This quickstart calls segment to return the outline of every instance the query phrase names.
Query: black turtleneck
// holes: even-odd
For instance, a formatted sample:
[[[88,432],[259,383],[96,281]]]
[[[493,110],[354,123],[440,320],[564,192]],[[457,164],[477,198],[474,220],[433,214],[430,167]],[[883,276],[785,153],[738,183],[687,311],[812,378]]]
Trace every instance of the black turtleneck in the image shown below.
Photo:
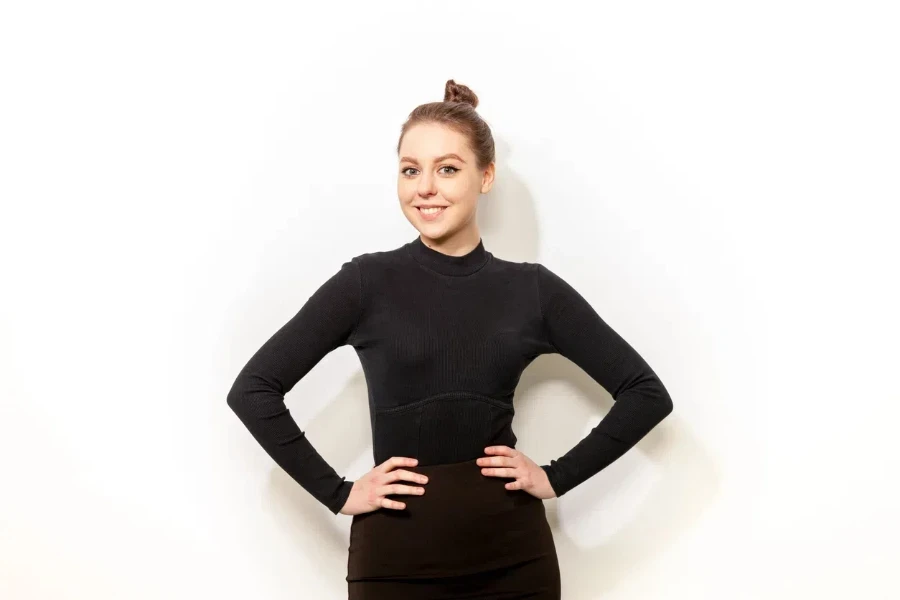
[[[424,266],[445,275],[454,276],[467,276],[472,274],[484,267],[492,256],[484,247],[483,239],[480,239],[478,245],[466,254],[459,256],[452,256],[433,249],[423,243],[420,237],[416,237],[413,241],[406,245],[411,256]]]
[[[540,354],[559,353],[580,367],[611,394],[615,402],[610,411],[592,431],[561,457],[542,466],[558,498],[623,455],[673,410],[672,400],[659,378],[634,348],[618,335],[574,288],[540,263],[510,262],[496,257],[485,249],[483,240],[464,256],[451,256],[428,247],[417,237],[399,248],[362,254],[348,260],[310,296],[297,313],[258,349],[236,377],[226,401],[267,453],[305,489],[337,515],[347,500],[353,483],[338,475],[311,444],[290,415],[283,396],[328,353],[344,344],[355,347],[367,381],[374,464],[378,465],[392,456],[415,457],[422,466],[470,460],[483,456],[485,446],[496,445],[516,446],[513,430],[514,392],[524,369]]]

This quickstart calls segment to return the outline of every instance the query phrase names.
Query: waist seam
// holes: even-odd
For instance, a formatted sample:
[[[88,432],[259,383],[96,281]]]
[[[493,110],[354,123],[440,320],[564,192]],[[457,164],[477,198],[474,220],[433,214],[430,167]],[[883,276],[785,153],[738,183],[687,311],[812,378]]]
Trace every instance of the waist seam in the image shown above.
[[[511,413],[515,412],[513,405],[491,397],[472,392],[452,391],[437,394],[406,404],[394,407],[384,408],[375,407],[376,414],[391,414],[413,409],[438,400],[455,397],[480,401],[491,405]]]

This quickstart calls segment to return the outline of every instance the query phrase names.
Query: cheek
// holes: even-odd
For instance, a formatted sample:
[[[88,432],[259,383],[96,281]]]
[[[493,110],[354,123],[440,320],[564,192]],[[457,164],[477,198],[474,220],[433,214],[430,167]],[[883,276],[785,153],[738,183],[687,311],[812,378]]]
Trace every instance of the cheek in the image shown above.
[[[442,195],[450,201],[457,203],[465,202],[471,200],[473,196],[477,196],[478,191],[480,190],[479,183],[467,178],[458,177],[446,180],[440,188]]]
[[[416,185],[411,180],[403,178],[405,179],[398,179],[397,189],[398,195],[401,199],[408,199],[416,195]]]

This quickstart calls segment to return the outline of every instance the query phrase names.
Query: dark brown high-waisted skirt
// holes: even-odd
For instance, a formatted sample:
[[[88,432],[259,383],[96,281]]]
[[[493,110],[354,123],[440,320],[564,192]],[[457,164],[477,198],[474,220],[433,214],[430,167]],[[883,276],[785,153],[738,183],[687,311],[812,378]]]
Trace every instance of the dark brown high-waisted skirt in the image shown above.
[[[403,510],[382,508],[353,517],[350,534],[347,582],[350,600],[455,599],[459,598],[559,600],[561,596],[560,574],[556,550],[542,500],[522,490],[507,490],[504,485],[513,479],[484,475],[475,459],[462,462],[401,468],[426,475],[430,478],[426,484],[404,481],[396,483],[425,487],[424,495],[395,494],[387,497],[407,503]]]

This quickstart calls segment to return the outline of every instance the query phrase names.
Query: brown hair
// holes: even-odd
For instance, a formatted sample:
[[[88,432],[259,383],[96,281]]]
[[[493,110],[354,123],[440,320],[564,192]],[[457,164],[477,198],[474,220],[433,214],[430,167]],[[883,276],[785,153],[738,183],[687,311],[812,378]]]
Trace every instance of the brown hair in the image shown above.
[[[483,170],[495,157],[495,147],[490,127],[475,110],[478,104],[478,98],[471,89],[450,79],[445,84],[444,100],[440,102],[433,102],[420,105],[413,110],[403,125],[397,147],[398,155],[404,135],[412,126],[422,123],[437,123],[445,125],[464,135],[477,158],[478,168]]]

